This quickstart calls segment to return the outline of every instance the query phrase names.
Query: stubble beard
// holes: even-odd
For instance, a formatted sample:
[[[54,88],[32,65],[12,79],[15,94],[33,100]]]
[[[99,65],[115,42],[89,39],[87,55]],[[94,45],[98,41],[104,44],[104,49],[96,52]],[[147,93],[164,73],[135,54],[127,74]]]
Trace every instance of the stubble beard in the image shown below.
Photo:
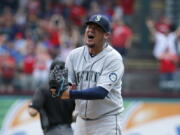
[[[87,44],[88,48],[95,48],[95,44]]]

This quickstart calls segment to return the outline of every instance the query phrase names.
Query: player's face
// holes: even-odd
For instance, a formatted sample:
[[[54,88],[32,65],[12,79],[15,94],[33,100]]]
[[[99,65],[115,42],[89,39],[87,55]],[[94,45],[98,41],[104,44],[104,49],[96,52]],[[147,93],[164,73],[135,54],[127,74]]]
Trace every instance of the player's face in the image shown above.
[[[84,38],[86,45],[87,43],[88,47],[93,48],[100,46],[103,46],[104,41],[104,37],[105,33],[102,29],[103,28],[100,28],[97,24],[91,23],[92,24],[88,24],[85,31],[85,40]]]

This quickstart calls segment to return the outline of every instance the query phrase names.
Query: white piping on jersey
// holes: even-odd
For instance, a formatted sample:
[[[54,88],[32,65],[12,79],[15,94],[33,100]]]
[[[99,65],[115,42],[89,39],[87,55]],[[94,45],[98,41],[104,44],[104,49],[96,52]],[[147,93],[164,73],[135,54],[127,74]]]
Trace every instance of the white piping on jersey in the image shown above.
[[[94,65],[94,64],[103,58],[105,57],[103,56],[101,57],[92,64],[90,68],[89,72],[91,72]],[[88,100],[86,100],[85,112],[86,113],[84,114],[86,119],[87,115],[86,117],[87,110]],[[85,61],[87,62],[85,58],[85,54],[84,54],[85,50],[85,46],[83,52],[84,56],[83,54]],[[90,86],[90,78],[88,81],[88,89]],[[83,81],[81,81],[80,85],[83,86]],[[106,46],[104,48],[108,46],[106,44]],[[102,71],[101,72],[102,74]],[[81,86],[81,88],[82,88],[82,87]]]

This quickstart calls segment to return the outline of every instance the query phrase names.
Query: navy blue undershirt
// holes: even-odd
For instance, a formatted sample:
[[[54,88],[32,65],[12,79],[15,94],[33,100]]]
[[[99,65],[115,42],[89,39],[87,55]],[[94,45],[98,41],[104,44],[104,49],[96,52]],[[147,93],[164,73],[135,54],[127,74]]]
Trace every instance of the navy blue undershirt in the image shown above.
[[[92,100],[99,99],[103,99],[108,95],[108,91],[104,88],[99,86],[98,87],[90,88],[82,90],[70,90],[70,98],[73,99],[81,99]]]

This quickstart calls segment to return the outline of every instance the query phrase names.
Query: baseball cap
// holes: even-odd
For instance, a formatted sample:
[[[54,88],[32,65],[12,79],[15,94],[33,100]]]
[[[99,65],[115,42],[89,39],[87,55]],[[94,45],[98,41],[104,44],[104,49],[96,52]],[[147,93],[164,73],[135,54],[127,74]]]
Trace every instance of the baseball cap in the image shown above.
[[[102,28],[104,32],[110,32],[111,30],[110,26],[110,22],[108,18],[104,15],[98,14],[91,16],[86,23],[86,25],[91,24],[89,23],[94,23],[101,27]]]

